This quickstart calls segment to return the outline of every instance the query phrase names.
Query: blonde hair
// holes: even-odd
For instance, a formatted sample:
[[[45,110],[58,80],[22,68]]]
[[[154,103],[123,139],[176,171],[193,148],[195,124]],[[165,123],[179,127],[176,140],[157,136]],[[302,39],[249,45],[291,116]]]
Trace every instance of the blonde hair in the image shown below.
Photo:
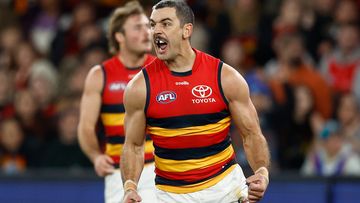
[[[122,7],[117,8],[112,14],[110,18],[108,29],[109,50],[110,54],[115,54],[120,51],[120,47],[114,35],[118,32],[124,32],[123,27],[123,26],[125,22],[128,18],[129,17],[133,15],[143,14],[145,12],[144,11],[142,7],[138,1],[131,1],[127,3]]]

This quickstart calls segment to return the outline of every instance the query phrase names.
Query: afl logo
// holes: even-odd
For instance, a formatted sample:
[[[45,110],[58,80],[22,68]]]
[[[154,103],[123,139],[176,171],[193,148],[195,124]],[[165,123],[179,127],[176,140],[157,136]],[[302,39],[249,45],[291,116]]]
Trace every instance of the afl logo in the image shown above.
[[[159,93],[156,98],[157,102],[163,104],[167,104],[172,102],[175,101],[177,96],[175,92],[171,91],[164,91],[160,93]]]
[[[204,85],[199,85],[195,86],[192,90],[192,93],[195,97],[200,98],[205,98],[209,97],[212,93],[212,89],[208,86]]]

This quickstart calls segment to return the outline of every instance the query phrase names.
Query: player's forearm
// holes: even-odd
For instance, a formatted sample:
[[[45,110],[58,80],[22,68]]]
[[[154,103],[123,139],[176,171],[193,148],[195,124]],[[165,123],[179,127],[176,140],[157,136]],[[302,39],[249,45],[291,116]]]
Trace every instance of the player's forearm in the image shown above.
[[[122,179],[124,184],[126,180],[131,180],[136,182],[137,183],[140,177],[140,175],[143,169],[144,163],[144,147],[142,146],[132,144],[128,143],[125,143],[124,146],[123,152],[121,158],[121,165]]]
[[[246,137],[244,140],[244,149],[249,163],[251,167],[254,171],[258,170],[260,167],[264,167],[268,169],[270,165],[270,155],[268,147],[266,140],[263,135],[251,135]]]
[[[102,153],[100,149],[99,144],[97,139],[96,134],[94,129],[87,129],[81,126],[79,126],[78,131],[79,143],[82,150],[90,160],[94,163],[95,158]]]

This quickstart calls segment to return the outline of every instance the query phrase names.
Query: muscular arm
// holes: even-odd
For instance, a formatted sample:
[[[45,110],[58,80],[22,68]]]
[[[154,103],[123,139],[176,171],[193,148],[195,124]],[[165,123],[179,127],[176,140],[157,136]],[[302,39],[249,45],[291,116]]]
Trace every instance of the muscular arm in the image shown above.
[[[225,96],[229,102],[229,108],[234,122],[242,137],[244,150],[246,154],[247,159],[253,171],[257,171],[260,167],[264,167],[268,168],[270,163],[269,152],[268,148],[267,143],[261,131],[258,118],[257,113],[249,95],[249,90],[246,82],[240,74],[232,68],[226,64],[223,65],[221,80],[222,78],[222,85]]]
[[[126,137],[123,149],[121,164],[122,175],[124,184],[126,180],[131,180],[137,183],[140,177],[144,164],[144,153],[145,135],[146,121],[144,109],[146,101],[146,87],[144,78],[142,72],[141,72],[135,76],[133,80],[129,83],[125,92],[124,102],[125,108],[125,131]]]
[[[231,67],[224,63],[221,75],[221,83],[225,96],[229,102],[229,107],[232,118],[242,137],[244,150],[248,161],[255,174],[247,178],[246,182],[249,184],[248,199],[250,203],[254,203],[259,201],[263,197],[268,185],[268,170],[270,162],[270,156],[267,143],[261,131],[256,110],[249,96],[249,90],[246,82],[240,74]]]
[[[96,172],[99,176],[103,176],[111,172],[111,164],[112,160],[108,157],[102,154],[99,145],[97,138],[95,129],[98,118],[101,104],[101,93],[103,85],[103,74],[100,66],[96,66],[91,69],[87,77],[85,82],[85,86],[81,101],[80,110],[80,121],[78,127],[78,137],[80,146],[83,151],[94,164]],[[98,161],[97,158],[103,156]]]

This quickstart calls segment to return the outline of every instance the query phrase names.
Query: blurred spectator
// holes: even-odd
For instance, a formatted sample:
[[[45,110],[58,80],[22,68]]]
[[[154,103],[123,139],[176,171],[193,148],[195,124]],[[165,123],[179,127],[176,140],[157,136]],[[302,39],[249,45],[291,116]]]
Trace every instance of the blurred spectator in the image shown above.
[[[330,33],[331,27],[333,23],[333,15],[335,8],[336,0],[316,0],[314,3],[315,21],[310,33],[306,37],[310,38],[312,39],[307,41],[310,49],[310,51],[317,62],[323,57],[331,52],[333,45],[333,41]]]
[[[275,19],[273,23],[273,27],[274,39],[282,35],[287,34],[298,33],[299,31],[301,21],[302,9],[301,1],[297,0],[283,0],[282,5],[281,5],[279,14]]]
[[[360,48],[359,33],[358,26],[354,24],[343,24],[340,28],[336,38],[337,40],[337,47],[330,56],[327,56],[322,59],[321,70],[324,75],[334,91],[337,93],[347,93],[353,91],[357,91],[360,87],[353,86],[356,82],[357,78],[360,78]]]
[[[208,52],[209,50],[209,39],[210,37],[208,32],[203,22],[200,20],[195,23],[193,33],[191,39],[191,45],[195,48],[202,51]]]
[[[355,1],[353,0],[340,0],[342,1],[338,1],[338,3],[336,7],[335,16],[335,24],[339,25],[351,23],[358,23],[359,21],[359,9]]]
[[[30,38],[33,43],[35,48],[43,55],[48,55],[51,43],[54,37],[58,27],[58,22],[60,15],[60,0],[39,0],[36,5],[34,9],[30,10],[24,17],[26,17],[24,26],[29,34]]]
[[[339,103],[337,111],[337,117],[340,125],[341,131],[347,141],[352,144],[354,150],[360,154],[360,108],[353,94],[345,94],[340,97]]]
[[[231,22],[231,26],[233,34],[235,36],[240,34],[249,33],[253,33],[257,30],[258,23],[260,16],[260,10],[258,0],[235,0],[231,5],[230,3],[229,8],[228,7]]]
[[[274,113],[271,120],[273,122],[274,130],[278,138],[278,145],[281,150],[278,154],[279,164],[281,169],[290,169],[295,170],[299,169],[302,164],[307,152],[312,144],[314,135],[321,127],[323,119],[329,118],[332,114],[332,99],[330,89],[326,82],[316,70],[312,67],[310,62],[307,60],[303,45],[303,41],[299,35],[283,35],[276,40],[275,44],[275,48],[278,58],[268,63],[265,70],[268,78],[271,89],[274,95],[275,102]]]
[[[27,87],[29,78],[33,64],[38,60],[39,56],[38,54],[32,45],[28,42],[22,42],[17,44],[17,47],[14,53],[14,58],[16,67],[15,84],[16,89],[22,89]]]
[[[1,30],[5,27],[9,25],[13,25],[16,21],[17,16],[16,16],[14,11],[11,9],[9,9],[9,3],[5,1],[0,1],[0,30]]]
[[[96,14],[94,6],[90,1],[81,1],[73,10],[72,15],[68,17],[64,16],[62,18],[62,22],[59,29],[56,34],[51,46],[51,50],[50,57],[51,61],[56,65],[60,64],[64,57],[76,57],[76,55],[80,49],[79,40],[78,36],[80,31],[83,27],[87,25],[94,24],[96,19]]]
[[[86,76],[91,67],[95,66],[95,65],[99,64],[108,57],[107,53],[105,49],[102,45],[95,44],[91,44],[83,49],[79,54],[78,59],[79,64],[75,67],[63,67],[61,74],[60,81],[60,91],[61,95],[65,95],[69,94],[82,92]]]
[[[301,33],[301,26],[303,14],[303,8],[302,1],[298,0],[282,0],[278,12],[273,13],[275,15],[267,15],[265,12],[260,19],[258,26],[258,30],[257,35],[258,43],[257,49],[255,54],[258,64],[263,65],[274,56],[274,52],[273,45],[278,39],[284,35],[290,35],[298,33]]]
[[[106,48],[107,47],[102,44],[94,43],[91,44],[83,48],[79,54],[80,66],[82,67],[90,70],[90,68],[101,63],[102,61],[108,57],[108,54]]]
[[[106,41],[104,37],[104,34],[100,28],[100,27],[95,24],[87,24],[89,25],[84,25],[79,31],[78,35],[79,51],[82,51],[82,49],[85,49],[90,46],[97,43],[98,44],[106,44]]]
[[[319,73],[313,68],[309,59],[308,59],[303,46],[303,39],[298,35],[284,35],[275,42],[275,49],[277,53],[277,59],[269,62],[266,66],[266,72],[274,95],[275,101],[279,104],[286,102],[285,89],[286,85],[294,86],[303,85],[310,89],[314,98],[314,110],[320,113],[323,118],[329,118],[332,114],[332,99],[329,86]]]
[[[359,155],[354,153],[350,145],[346,142],[344,137],[341,133],[338,123],[335,121],[328,121],[320,135],[319,142],[320,142],[313,151],[310,152],[302,168],[302,173],[305,175],[332,176],[360,176],[360,159]]]
[[[84,85],[85,80],[89,69],[84,67],[81,67],[74,71],[70,77],[67,81],[68,81],[66,85],[67,85],[66,91],[69,93],[79,93],[83,91]]]
[[[12,102],[14,89],[13,86],[13,79],[12,74],[5,70],[0,69],[0,79],[1,83],[0,88],[0,123],[3,119],[11,117],[14,115],[14,110]]]
[[[332,14],[335,8],[335,6],[336,0],[314,0],[313,3],[314,8],[317,18],[318,24],[323,26],[326,27],[331,23],[333,19]],[[326,30],[321,30],[324,31]],[[326,33],[321,33],[324,34]]]
[[[224,41],[230,36],[231,28],[229,16],[224,7],[223,1],[215,0],[206,0],[205,6],[201,12],[203,16],[195,19],[203,20],[205,26],[208,31],[209,35],[209,50],[212,55],[216,57],[220,56],[221,47]],[[197,13],[199,12],[194,12]]]
[[[6,51],[0,47],[0,70],[10,70],[14,69],[14,61],[11,53]]]
[[[22,40],[22,32],[20,27],[16,25],[10,25],[1,30],[1,40],[0,38],[1,48],[2,48],[6,51],[13,52],[15,49]]]
[[[318,0],[312,1],[312,0],[303,1],[303,8],[302,21],[301,26],[303,35],[305,40],[306,46],[310,54],[317,63],[323,54],[324,55],[328,53],[332,47],[332,43],[329,32],[333,22],[333,14],[335,6],[335,0]]]
[[[237,38],[229,38],[223,45],[221,51],[221,56],[224,62],[235,68],[239,73],[244,74],[245,74],[247,70],[246,69],[244,66],[244,56],[243,49],[239,39]]]
[[[92,167],[92,165],[87,158],[82,152],[77,141],[77,127],[79,120],[79,109],[74,106],[68,106],[63,109],[59,112],[58,125],[58,137],[54,140],[48,143],[43,154],[42,166],[48,168],[61,168],[76,169],[86,167]]]
[[[35,143],[40,144],[51,139],[53,135],[48,133],[50,125],[48,125],[47,121],[43,118],[39,110],[38,106],[34,97],[29,90],[21,90],[16,93],[14,102],[16,118],[19,120],[21,126],[24,131],[26,137],[33,140]]]
[[[49,63],[45,61],[38,61],[32,68],[32,69],[29,81],[29,88],[32,95],[36,98],[37,104],[41,113],[46,119],[50,119],[54,116],[55,110],[54,101],[56,97],[58,88],[58,74],[56,70]]]
[[[270,119],[269,119],[274,127],[275,134],[277,137],[278,154],[277,155],[280,169],[285,170],[298,170],[302,165],[307,153],[310,149],[313,143],[315,129],[313,129],[313,118],[316,113],[314,110],[314,99],[313,94],[309,88],[303,85],[293,86],[285,85],[286,103],[280,105],[278,104],[274,106],[274,111]]]
[[[231,24],[232,36],[238,38],[242,45],[244,60],[242,65],[246,67],[251,67],[255,65],[254,55],[256,50],[257,44],[257,30],[259,21],[261,16],[260,13],[260,5],[257,0],[237,0],[228,7]]]
[[[23,149],[24,139],[24,135],[18,122],[14,119],[6,119],[0,123],[0,170],[6,174],[15,174],[20,173],[25,171],[27,163],[25,155]]]
[[[16,52],[18,44],[23,40],[23,34],[21,28],[21,27],[16,24],[9,24],[0,29],[0,69],[7,70],[13,70],[15,69],[14,64],[14,56]]]

